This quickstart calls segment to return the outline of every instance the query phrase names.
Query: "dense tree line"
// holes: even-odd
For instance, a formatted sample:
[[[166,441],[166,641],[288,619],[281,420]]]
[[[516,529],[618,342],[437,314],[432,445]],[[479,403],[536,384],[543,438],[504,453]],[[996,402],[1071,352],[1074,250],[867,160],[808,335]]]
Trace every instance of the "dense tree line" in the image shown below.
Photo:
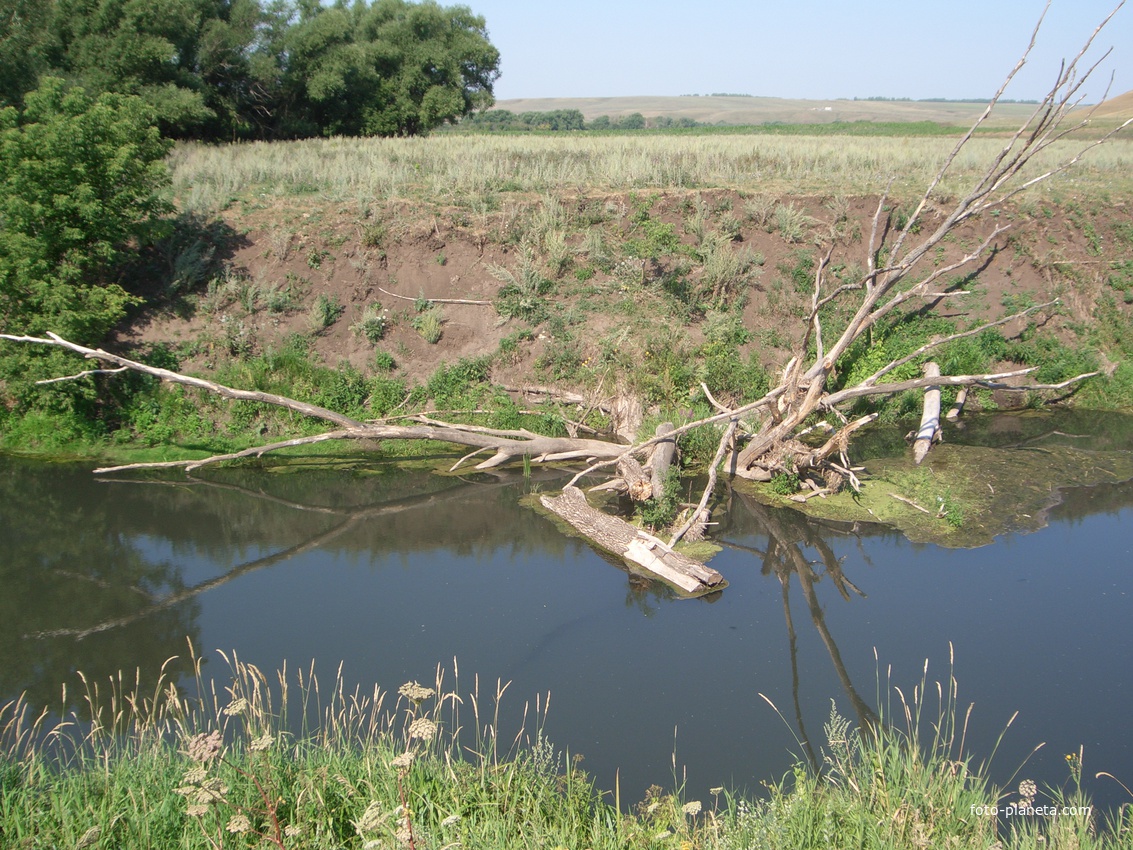
[[[484,19],[463,6],[444,7],[431,0],[414,4],[405,0],[340,0],[328,6],[315,0],[6,0],[0,15],[0,105],[20,107],[42,79],[55,76],[95,97],[104,92],[137,96],[150,106],[165,137],[216,140],[293,138],[320,135],[416,135],[492,104],[492,87],[498,75],[499,53],[489,41]]]
[[[503,109],[491,109],[470,114],[460,122],[461,128],[482,131],[572,131],[593,130],[600,131],[698,127],[700,123],[686,117],[656,116],[647,118],[640,113],[633,113],[620,117],[598,116],[588,123],[580,110],[531,111],[516,113]]]

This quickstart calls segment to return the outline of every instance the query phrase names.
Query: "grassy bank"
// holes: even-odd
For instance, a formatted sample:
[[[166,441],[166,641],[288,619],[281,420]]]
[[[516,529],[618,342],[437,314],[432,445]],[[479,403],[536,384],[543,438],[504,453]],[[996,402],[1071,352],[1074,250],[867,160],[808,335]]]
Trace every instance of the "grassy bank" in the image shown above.
[[[924,679],[908,701],[894,688],[888,715],[875,730],[856,730],[832,710],[819,770],[801,764],[755,799],[712,788],[709,799],[690,799],[682,788],[652,788],[640,802],[602,791],[541,733],[548,701],[529,703],[518,732],[499,728],[499,706],[507,686],[464,690],[455,672],[451,684],[441,670],[429,687],[407,682],[396,693],[347,691],[340,678],[322,687],[312,671],[267,673],[232,658],[228,684],[203,682],[196,662],[198,699],[188,698],[163,676],[150,683],[121,676],[107,683],[86,682],[82,711],[53,726],[19,701],[0,709],[0,842],[6,847],[45,847],[530,848],[1076,847],[1133,847],[1133,821],[1126,815],[1103,825],[1079,793],[1080,755],[1068,756],[1070,791],[1038,789],[1025,779],[1017,789],[995,789],[963,747],[965,727],[952,678],[942,688]],[[1074,808],[1058,817],[1045,816],[1048,806]],[[1018,805],[1038,807],[1037,815],[1006,811]],[[987,813],[998,804],[1001,818]]]

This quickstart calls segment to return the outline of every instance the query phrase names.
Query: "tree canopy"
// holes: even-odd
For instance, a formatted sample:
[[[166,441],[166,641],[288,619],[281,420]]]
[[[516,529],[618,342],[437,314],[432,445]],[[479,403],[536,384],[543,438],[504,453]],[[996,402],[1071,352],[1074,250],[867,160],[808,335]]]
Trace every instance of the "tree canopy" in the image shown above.
[[[96,94],[107,92],[137,96],[150,105],[165,136],[216,140],[286,138],[319,135],[416,135],[493,103],[492,87],[498,75],[499,53],[489,40],[484,19],[464,6],[443,7],[432,0],[416,3],[405,0],[341,0],[327,7],[314,0],[12,0],[10,10],[0,14],[0,105],[18,106],[46,73]]]

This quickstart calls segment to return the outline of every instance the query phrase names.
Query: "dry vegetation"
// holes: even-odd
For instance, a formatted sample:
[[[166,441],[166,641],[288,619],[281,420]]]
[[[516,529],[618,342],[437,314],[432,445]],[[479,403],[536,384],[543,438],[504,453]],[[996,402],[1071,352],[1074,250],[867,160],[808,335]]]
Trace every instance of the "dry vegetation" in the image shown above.
[[[605,191],[703,189],[727,188],[752,193],[807,196],[874,194],[895,178],[894,197],[914,196],[934,177],[956,140],[938,137],[792,137],[752,135],[595,136],[594,137],[486,136],[439,136],[411,139],[333,139],[271,144],[257,143],[218,147],[183,143],[172,155],[175,191],[184,207],[206,211],[223,208],[236,199],[251,201],[305,196],[315,205],[328,201],[357,203],[359,213],[374,202],[410,198],[458,206],[475,211],[527,193],[553,192],[579,194]],[[1127,197],[1133,187],[1133,141],[1120,138],[1093,153],[1074,173],[1053,181],[1047,191],[1075,195]],[[1002,139],[979,137],[966,147],[939,192],[955,195],[979,173],[1003,145]],[[1036,169],[1049,168],[1079,148],[1073,140],[1055,144],[1033,163]]]

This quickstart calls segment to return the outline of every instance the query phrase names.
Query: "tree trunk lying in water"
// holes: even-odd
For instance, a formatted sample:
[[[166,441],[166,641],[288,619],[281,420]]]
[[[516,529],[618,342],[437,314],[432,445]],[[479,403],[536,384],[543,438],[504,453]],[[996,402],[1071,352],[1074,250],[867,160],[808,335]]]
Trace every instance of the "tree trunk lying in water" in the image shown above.
[[[674,551],[661,540],[622,520],[591,507],[580,489],[569,484],[558,497],[541,496],[540,501],[543,506],[567,522],[599,547],[620,557],[681,590],[686,595],[697,596],[721,590],[728,585],[720,573],[691,558]]]

